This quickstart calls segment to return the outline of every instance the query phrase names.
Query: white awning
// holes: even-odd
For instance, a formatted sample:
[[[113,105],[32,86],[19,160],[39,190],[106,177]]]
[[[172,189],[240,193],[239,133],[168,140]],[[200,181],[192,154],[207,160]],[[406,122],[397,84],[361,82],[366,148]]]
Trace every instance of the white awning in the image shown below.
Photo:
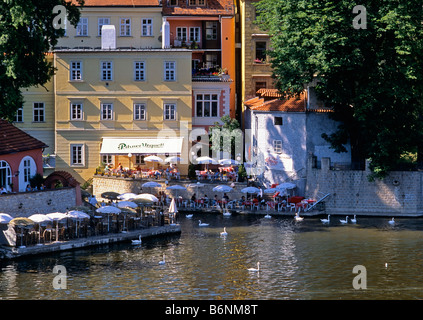
[[[103,138],[100,154],[110,154],[114,155],[119,154],[163,154],[167,153],[172,154],[181,154],[183,138],[180,138],[164,138],[160,139],[154,138]]]

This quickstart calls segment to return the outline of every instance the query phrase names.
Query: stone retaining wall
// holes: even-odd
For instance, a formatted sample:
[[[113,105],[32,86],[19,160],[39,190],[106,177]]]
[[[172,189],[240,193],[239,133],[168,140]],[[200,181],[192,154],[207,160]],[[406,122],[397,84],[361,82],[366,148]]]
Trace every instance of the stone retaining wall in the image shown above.
[[[70,208],[78,204],[76,196],[76,188],[68,188],[64,188],[49,190],[27,192],[8,194],[4,194],[0,196],[0,212],[8,213],[13,216],[29,216],[36,213],[46,214],[53,212],[65,212]]]

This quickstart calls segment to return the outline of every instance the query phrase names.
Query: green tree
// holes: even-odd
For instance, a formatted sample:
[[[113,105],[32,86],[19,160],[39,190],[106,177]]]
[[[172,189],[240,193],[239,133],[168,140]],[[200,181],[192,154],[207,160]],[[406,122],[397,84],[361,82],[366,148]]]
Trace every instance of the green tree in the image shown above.
[[[210,134],[211,148],[214,153],[218,153],[223,152],[231,155],[232,159],[239,154],[242,155],[243,153],[243,135],[238,120],[232,118],[228,115],[224,115],[221,119],[222,124],[216,121],[213,127],[212,125],[209,130]]]
[[[57,5],[62,5],[66,9],[68,21],[75,26],[79,20],[80,14],[79,9],[75,4],[61,0],[9,0],[1,2],[0,11],[0,118],[13,120],[17,110],[23,103],[21,89],[36,85],[44,86],[54,73],[54,65],[45,59],[45,54],[57,44],[58,39],[64,35],[64,29],[59,27],[53,27],[53,20],[63,12],[54,13],[53,8]],[[82,6],[84,0],[77,0],[78,4]]]
[[[335,134],[323,136],[337,152],[345,151],[345,145],[349,142],[352,146],[352,163],[363,163],[365,158],[371,160],[372,177],[382,177],[396,166],[404,153],[421,148],[422,140],[423,48],[422,4],[420,0],[351,1],[285,0],[261,0],[258,5],[259,16],[257,22],[271,34],[272,50],[267,53],[271,56],[276,86],[280,91],[294,95],[302,91],[305,85],[317,79],[316,92],[320,98],[333,108],[333,118],[341,122]],[[353,19],[364,16],[367,21],[358,21],[363,28],[358,30],[353,24]],[[363,5],[366,11],[353,12],[355,5]]]

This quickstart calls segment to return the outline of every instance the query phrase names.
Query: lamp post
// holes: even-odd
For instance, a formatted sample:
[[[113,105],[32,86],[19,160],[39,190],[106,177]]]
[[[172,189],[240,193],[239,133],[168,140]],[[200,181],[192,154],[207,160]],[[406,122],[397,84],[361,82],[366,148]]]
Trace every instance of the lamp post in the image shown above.
[[[132,153],[128,153],[129,163],[129,169],[131,169],[131,165]]]

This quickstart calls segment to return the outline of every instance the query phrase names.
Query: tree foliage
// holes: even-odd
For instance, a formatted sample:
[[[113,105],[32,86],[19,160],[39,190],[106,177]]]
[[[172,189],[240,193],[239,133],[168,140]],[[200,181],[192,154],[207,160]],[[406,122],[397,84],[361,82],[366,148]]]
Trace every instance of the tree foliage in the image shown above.
[[[282,92],[297,94],[303,90],[305,84],[317,79],[316,92],[321,99],[334,109],[333,118],[341,122],[336,133],[323,136],[336,151],[345,151],[344,145],[350,142],[352,151],[352,161],[364,162],[364,159],[371,159],[372,177],[382,177],[397,164],[403,153],[421,148],[422,132],[423,56],[423,7],[420,0],[349,1],[287,0],[261,0],[256,7],[259,13],[258,23],[271,34],[272,49],[267,53],[271,56],[276,87]],[[367,25],[359,30],[353,26],[353,21],[359,14],[367,17]],[[353,13],[353,8],[357,5],[364,5],[366,12]],[[359,21],[362,27],[365,21]]]
[[[228,115],[224,115],[221,119],[222,124],[216,121],[215,124],[209,128],[210,136],[211,148],[213,151],[218,153],[223,152],[231,156],[232,158],[237,156],[237,154],[242,155],[243,152],[242,147],[243,135],[238,120],[232,118]]]
[[[59,38],[64,35],[64,28],[53,28],[53,21],[56,16],[52,9],[57,5],[65,6],[67,13],[67,21],[76,26],[79,20],[79,8],[74,4],[60,0],[4,0],[0,7],[0,118],[13,120],[18,108],[22,107],[23,101],[21,89],[39,85],[44,86],[54,73],[54,65],[46,60],[45,55],[57,42]],[[83,0],[77,0],[79,5],[83,5]]]

